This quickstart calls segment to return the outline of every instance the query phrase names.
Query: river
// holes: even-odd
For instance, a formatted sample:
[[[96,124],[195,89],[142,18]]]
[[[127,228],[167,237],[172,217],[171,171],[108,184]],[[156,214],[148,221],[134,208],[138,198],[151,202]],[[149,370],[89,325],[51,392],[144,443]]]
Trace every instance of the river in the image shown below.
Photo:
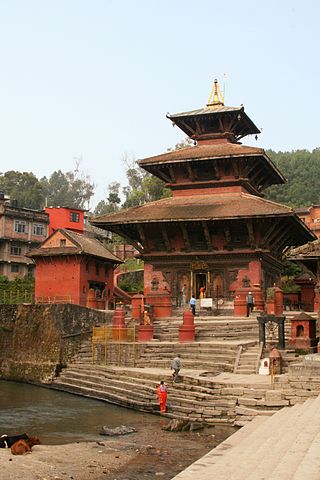
[[[0,380],[0,435],[6,434],[12,435],[24,432],[41,437],[42,442],[46,444],[62,444],[80,441],[92,441],[101,440],[99,433],[102,426],[114,427],[125,424],[138,428],[147,422],[155,425],[159,424],[159,417],[142,413],[116,406],[107,403],[46,388],[27,384]]]

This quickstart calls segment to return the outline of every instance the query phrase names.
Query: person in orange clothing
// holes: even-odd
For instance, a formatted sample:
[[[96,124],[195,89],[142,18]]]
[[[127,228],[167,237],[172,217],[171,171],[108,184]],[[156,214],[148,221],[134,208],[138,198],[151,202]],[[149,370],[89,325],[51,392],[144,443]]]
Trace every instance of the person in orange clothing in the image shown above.
[[[166,404],[168,392],[167,394],[167,387],[164,382],[165,381],[161,381],[157,389],[157,395],[160,407],[160,411],[161,413],[165,413],[166,411]]]

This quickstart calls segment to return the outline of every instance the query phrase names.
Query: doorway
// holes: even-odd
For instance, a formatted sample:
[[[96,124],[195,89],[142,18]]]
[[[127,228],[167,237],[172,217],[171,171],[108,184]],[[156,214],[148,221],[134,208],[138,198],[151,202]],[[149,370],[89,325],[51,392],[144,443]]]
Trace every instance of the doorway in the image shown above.
[[[195,294],[197,299],[199,298],[200,294],[200,288],[205,288],[205,291],[207,291],[207,274],[205,273],[196,273],[194,274],[195,278]]]

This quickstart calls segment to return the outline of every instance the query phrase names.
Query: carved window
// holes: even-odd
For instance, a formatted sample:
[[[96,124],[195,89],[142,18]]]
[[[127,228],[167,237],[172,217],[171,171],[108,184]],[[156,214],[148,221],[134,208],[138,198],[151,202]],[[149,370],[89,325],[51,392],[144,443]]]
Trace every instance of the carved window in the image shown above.
[[[21,256],[21,247],[17,245],[13,245],[15,244],[11,245],[10,250],[10,254],[14,256]]]

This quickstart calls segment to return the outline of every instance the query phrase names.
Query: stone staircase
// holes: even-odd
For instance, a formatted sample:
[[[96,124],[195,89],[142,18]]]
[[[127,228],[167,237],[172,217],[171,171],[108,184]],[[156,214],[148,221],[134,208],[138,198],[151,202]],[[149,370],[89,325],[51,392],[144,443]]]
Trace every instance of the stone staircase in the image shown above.
[[[217,377],[202,375],[195,371],[186,371],[181,377],[181,383],[173,383],[170,372],[165,373],[158,369],[141,369],[74,363],[65,368],[52,384],[52,388],[101,400],[129,408],[152,413],[159,412],[159,408],[156,398],[156,389],[161,378],[168,384],[168,409],[166,416],[170,418],[187,419],[191,421],[203,422],[209,425],[232,425],[241,426],[252,420],[257,415],[271,415],[280,408],[289,404],[281,392],[270,390],[270,380],[265,378],[265,383],[251,384],[247,377],[242,383],[222,380]]]
[[[176,476],[172,480],[192,480],[196,478],[222,480],[230,479],[239,480],[320,480],[320,462],[319,458],[320,436],[320,396],[315,399],[308,399],[305,403],[296,405],[290,409],[285,408],[270,417],[257,417],[249,424],[230,437],[210,452]]]
[[[257,362],[261,360],[258,358],[260,351],[259,344],[257,341],[255,344],[241,347],[241,352],[239,362],[236,368],[234,373],[243,374],[249,374],[256,373]]]
[[[257,340],[259,331],[258,324],[256,317],[242,317],[236,318],[227,316],[225,317],[208,317],[195,317],[195,333],[196,341],[231,340],[253,339]],[[154,328],[154,338],[162,342],[177,342],[179,338],[179,326],[182,325],[182,316],[154,320],[153,324]]]
[[[181,356],[183,368],[190,369],[206,370],[214,374],[224,371],[233,372],[236,357],[238,349],[238,345],[225,342],[204,342],[182,343],[169,343],[163,342],[156,344],[150,343],[144,345],[144,348],[140,350],[139,356],[136,360],[136,366],[141,368],[150,367],[166,369],[170,369],[171,360],[178,354],[182,355]]]

